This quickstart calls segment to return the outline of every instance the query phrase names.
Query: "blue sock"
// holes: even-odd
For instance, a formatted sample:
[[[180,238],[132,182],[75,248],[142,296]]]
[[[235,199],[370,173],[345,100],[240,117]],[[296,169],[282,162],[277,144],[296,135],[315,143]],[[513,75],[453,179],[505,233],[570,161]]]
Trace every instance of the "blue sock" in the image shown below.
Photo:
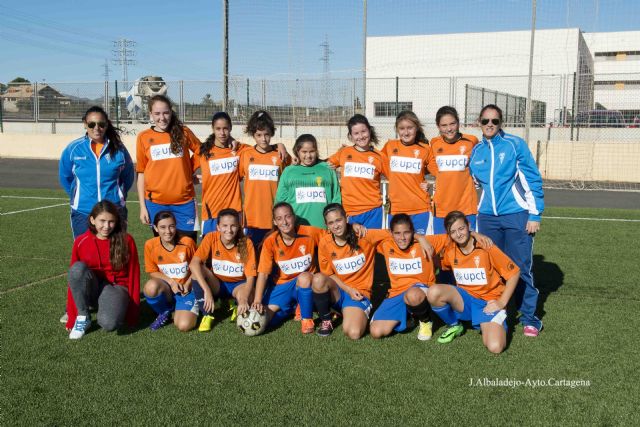
[[[297,287],[297,294],[298,304],[300,305],[301,315],[303,319],[313,319],[313,293],[311,287],[305,288]]]
[[[146,302],[156,313],[160,314],[166,311],[173,310],[173,305],[168,301],[166,296],[161,292],[159,296],[153,297],[147,296],[145,293]]]
[[[268,325],[269,328],[274,328],[285,322],[284,321],[290,316],[286,312],[282,310],[277,310],[279,311],[275,312],[273,316]]]
[[[192,292],[194,293],[195,299],[199,306],[200,310],[200,312],[206,315],[210,315],[213,313],[211,312],[205,312],[204,307],[204,292],[202,288],[196,280],[192,278]]]
[[[440,307],[432,306],[432,310],[448,325],[451,326],[458,324],[459,321],[458,316],[449,304],[444,304],[446,305]]]

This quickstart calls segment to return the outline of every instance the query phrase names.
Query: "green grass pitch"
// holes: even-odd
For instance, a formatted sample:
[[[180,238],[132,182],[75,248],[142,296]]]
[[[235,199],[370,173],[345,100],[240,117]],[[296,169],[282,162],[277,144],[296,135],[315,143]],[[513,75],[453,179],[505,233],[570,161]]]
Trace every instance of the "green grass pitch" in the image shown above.
[[[485,350],[477,332],[469,331],[449,345],[417,341],[416,330],[377,341],[368,336],[354,343],[344,337],[339,327],[329,339],[300,335],[299,324],[291,321],[275,331],[256,338],[243,337],[228,320],[221,320],[210,333],[178,333],[171,325],[153,333],[147,327],[154,317],[144,302],[140,328],[111,334],[94,327],[81,341],[71,341],[58,319],[63,312],[66,288],[65,275],[72,245],[67,205],[31,210],[67,202],[61,191],[0,189],[0,276],[2,425],[171,425],[184,424],[231,425],[402,425],[613,424],[638,425],[640,349],[635,318],[640,311],[639,254],[640,222],[626,222],[544,219],[534,249],[536,282],[540,289],[544,330],[538,339],[525,338],[518,325],[506,351],[497,357]],[[560,217],[625,218],[640,220],[640,210],[549,208],[544,215]],[[139,224],[137,203],[130,203],[130,230],[137,242],[141,260],[143,243],[150,233]]]

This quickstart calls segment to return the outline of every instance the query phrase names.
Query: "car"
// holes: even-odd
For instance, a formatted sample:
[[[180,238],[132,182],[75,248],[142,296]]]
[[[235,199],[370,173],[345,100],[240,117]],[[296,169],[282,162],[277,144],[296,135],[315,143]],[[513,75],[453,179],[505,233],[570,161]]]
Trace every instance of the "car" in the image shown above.
[[[603,127],[626,127],[626,126],[623,114],[617,110],[591,110],[579,112],[576,118],[575,126],[580,127],[600,128]]]

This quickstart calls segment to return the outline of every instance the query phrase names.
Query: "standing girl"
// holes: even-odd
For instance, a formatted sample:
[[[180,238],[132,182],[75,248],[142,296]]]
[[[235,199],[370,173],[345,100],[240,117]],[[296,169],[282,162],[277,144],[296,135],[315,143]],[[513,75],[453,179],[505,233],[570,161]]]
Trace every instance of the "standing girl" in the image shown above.
[[[200,146],[200,142],[190,129],[182,124],[172,109],[170,99],[161,95],[155,95],[149,101],[150,120],[155,124],[151,128],[140,133],[137,139],[137,167],[138,177],[137,186],[140,205],[140,218],[143,224],[150,225],[159,211],[168,210],[176,216],[178,233],[179,232],[196,240],[199,227],[196,210],[195,192],[193,182],[193,168],[189,151],[196,153]]]
[[[383,217],[380,187],[380,181],[384,163],[383,156],[373,147],[379,142],[374,129],[369,123],[365,116],[356,113],[347,123],[349,140],[355,145],[342,148],[327,160],[333,166],[341,168],[341,178],[340,183],[343,205],[350,222],[361,224],[369,229],[383,229]]]
[[[214,298],[232,298],[237,301],[237,314],[243,314],[248,308],[256,277],[256,261],[254,248],[251,240],[244,236],[240,221],[240,213],[233,209],[223,209],[218,214],[216,221],[217,231],[208,233],[203,239],[189,265],[193,276],[192,286],[195,297],[204,315],[199,326],[199,331],[206,332],[211,330],[213,322]],[[204,263],[210,264],[211,268],[206,267]]]
[[[341,198],[339,184],[335,173],[324,161],[320,161],[318,157],[318,147],[316,138],[310,134],[303,134],[297,138],[293,148],[294,154],[299,160],[300,164],[287,167],[283,172],[276,195],[276,202],[286,202],[291,205],[300,224],[307,225],[312,225],[319,228],[325,228],[325,225],[322,212],[325,206],[330,203],[341,203]]]
[[[437,170],[434,157],[423,130],[422,124],[416,115],[410,111],[403,111],[396,118],[395,126],[400,139],[396,140],[389,140],[382,149],[386,162],[387,177],[389,181],[389,196],[391,204],[391,215],[406,213],[410,215],[417,233],[426,234],[429,228],[431,217],[431,202],[429,194],[421,188],[427,172],[435,174]]]
[[[126,221],[127,217],[126,200],[127,194],[133,183],[134,177],[134,169],[132,160],[119,135],[119,129],[115,128],[109,119],[106,112],[99,106],[92,106],[84,114],[82,119],[86,132],[84,136],[70,143],[62,153],[59,163],[59,180],[61,185],[70,197],[71,213],[71,226],[74,239],[87,231],[89,224],[88,217],[90,212],[96,203],[102,200],[108,200],[117,205],[122,219]]]
[[[138,323],[140,298],[139,294],[140,288],[139,284],[140,274],[136,245],[132,237],[123,230],[123,222],[116,205],[109,201],[103,200],[95,205],[89,214],[89,229],[74,241],[68,278],[67,309],[68,319],[66,324],[70,339],[80,339],[91,326],[89,307],[98,305],[97,322],[104,330],[113,331],[122,326],[126,319],[128,326],[134,326]]]
[[[255,247],[259,247],[266,234],[272,229],[272,210],[278,186],[278,182],[285,166],[291,162],[281,160],[277,150],[277,146],[269,144],[275,133],[274,121],[266,111],[256,111],[249,120],[244,132],[255,140],[255,146],[243,151],[240,160],[239,173],[244,182],[244,213],[247,235],[252,241]]]
[[[313,312],[313,297],[311,287],[312,274],[316,271],[317,258],[315,253],[321,230],[313,227],[296,224],[296,218],[292,206],[285,202],[278,202],[273,209],[273,223],[276,229],[265,238],[261,252],[255,296],[253,302],[252,307],[261,312],[266,311],[269,318],[269,326],[274,327],[285,321],[294,312],[299,303],[302,318],[301,329],[303,335],[314,332]]]
[[[181,237],[177,234],[175,217],[170,211],[162,211],[155,215],[153,226],[158,236],[147,241],[144,248],[145,270],[151,277],[144,286],[143,293],[148,304],[158,315],[154,322],[150,325],[150,329],[154,331],[160,328],[170,321],[171,313],[175,311],[173,320],[177,329],[181,331],[188,331],[194,328],[197,320],[198,310],[191,287],[189,264],[196,251],[195,242],[188,236]]]
[[[448,213],[455,210],[460,211],[466,214],[472,230],[476,230],[477,198],[477,193],[469,171],[469,159],[474,146],[479,142],[475,136],[460,133],[458,112],[453,107],[445,106],[437,110],[436,121],[440,134],[429,142],[436,161],[436,172],[435,189],[433,197],[434,234],[445,234],[444,219]]]

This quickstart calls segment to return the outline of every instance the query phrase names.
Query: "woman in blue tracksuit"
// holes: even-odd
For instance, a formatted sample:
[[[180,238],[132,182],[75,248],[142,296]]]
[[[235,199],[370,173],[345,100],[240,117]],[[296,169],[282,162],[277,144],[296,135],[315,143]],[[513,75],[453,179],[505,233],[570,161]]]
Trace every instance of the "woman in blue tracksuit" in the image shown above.
[[[71,226],[74,239],[87,231],[89,214],[96,203],[102,200],[112,201],[119,208],[121,217],[126,220],[127,214],[125,203],[127,193],[134,182],[134,169],[132,160],[120,137],[118,129],[113,126],[104,110],[98,106],[93,106],[86,111],[82,119],[86,132],[84,136],[73,141],[66,147],[61,156],[59,164],[59,180],[62,187],[70,195],[71,217]]]
[[[470,171],[475,181],[483,188],[478,209],[478,231],[486,235],[517,264],[521,272],[520,280],[516,292],[516,301],[522,300],[519,306],[521,316],[520,320],[524,327],[524,335],[536,337],[542,328],[542,322],[535,315],[539,291],[534,286],[532,273],[533,237],[540,228],[541,215],[544,208],[544,199],[541,176],[526,142],[517,136],[505,133],[501,128],[502,122],[502,111],[498,106],[491,104],[483,107],[478,120],[483,133],[482,141],[474,147],[470,159]]]

